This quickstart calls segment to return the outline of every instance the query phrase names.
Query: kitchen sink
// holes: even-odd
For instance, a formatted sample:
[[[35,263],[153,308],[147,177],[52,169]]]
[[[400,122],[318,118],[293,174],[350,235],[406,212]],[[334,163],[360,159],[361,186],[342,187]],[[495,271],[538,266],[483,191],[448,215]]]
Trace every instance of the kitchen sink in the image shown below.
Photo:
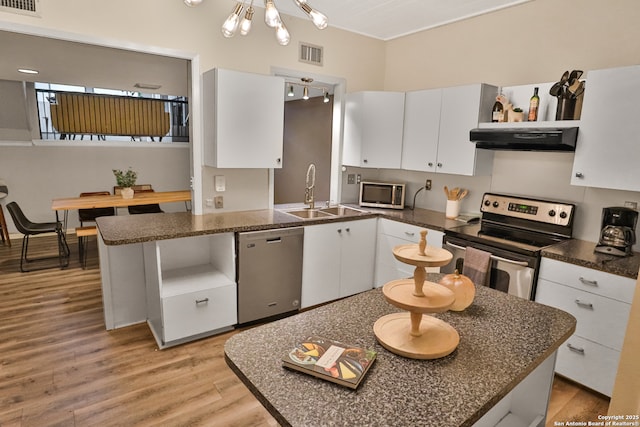
[[[362,211],[344,206],[335,206],[337,207],[332,207],[320,209],[320,212],[328,213],[332,215],[341,216],[352,216],[359,215],[363,213]]]
[[[347,216],[354,216],[364,213],[362,211],[344,206],[336,206],[327,208],[311,209],[307,208],[295,210],[287,210],[285,213],[304,219],[325,218]]]
[[[286,211],[286,213],[305,219],[321,218],[325,218],[333,216],[332,214],[323,212],[318,209],[305,209],[301,210]]]

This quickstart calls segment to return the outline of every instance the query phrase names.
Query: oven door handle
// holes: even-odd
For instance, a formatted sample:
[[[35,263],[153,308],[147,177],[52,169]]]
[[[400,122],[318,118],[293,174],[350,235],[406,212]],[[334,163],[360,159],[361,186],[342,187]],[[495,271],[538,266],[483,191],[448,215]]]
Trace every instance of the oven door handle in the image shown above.
[[[518,261],[512,260],[494,255],[489,256],[492,260],[505,262],[508,263],[520,266],[529,266],[528,262],[524,261]],[[464,247],[450,243],[451,242],[445,242],[445,245],[447,245],[460,250],[466,251],[466,247]]]

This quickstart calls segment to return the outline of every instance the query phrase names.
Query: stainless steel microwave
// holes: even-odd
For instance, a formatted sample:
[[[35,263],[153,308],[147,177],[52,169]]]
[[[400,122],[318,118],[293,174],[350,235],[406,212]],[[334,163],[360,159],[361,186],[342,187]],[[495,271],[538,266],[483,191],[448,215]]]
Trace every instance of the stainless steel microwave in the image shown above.
[[[405,184],[399,183],[374,182],[368,181],[362,181],[360,187],[359,205],[365,207],[374,207],[383,208],[404,209],[405,193],[406,191]]]

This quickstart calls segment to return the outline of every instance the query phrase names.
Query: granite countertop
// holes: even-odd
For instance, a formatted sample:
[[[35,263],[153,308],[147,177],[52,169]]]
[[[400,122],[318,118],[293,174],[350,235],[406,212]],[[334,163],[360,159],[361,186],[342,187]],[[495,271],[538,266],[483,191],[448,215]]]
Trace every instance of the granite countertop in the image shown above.
[[[118,245],[219,233],[230,232],[246,232],[309,225],[338,220],[345,221],[376,217],[374,213],[365,212],[357,216],[334,217],[330,219],[317,219],[304,220],[277,210],[266,209],[259,210],[197,215],[187,212],[138,215],[110,216],[97,218],[96,222],[101,235],[106,245]]]
[[[383,315],[401,311],[386,302],[379,288],[239,333],[230,338],[225,345],[226,362],[281,424],[297,426],[312,425],[381,425],[471,426],[556,350],[575,330],[576,320],[568,313],[480,286],[473,304],[463,312],[448,312],[434,315],[453,326],[460,335],[460,344],[454,352],[444,358],[432,360],[415,360],[402,357],[388,351],[378,344],[373,333],[373,323]],[[283,368],[281,361],[297,341],[311,335],[317,335],[376,350],[379,356],[356,391],[310,376]],[[428,280],[436,281],[442,275],[428,274]]]
[[[635,252],[630,256],[624,257],[594,252],[596,243],[576,239],[572,239],[562,243],[556,244],[542,250],[541,255],[544,257],[581,266],[635,279],[638,277],[638,272],[640,268],[640,254]]]
[[[363,211],[360,215],[310,219],[301,219],[277,209],[270,209],[198,215],[194,215],[188,212],[101,217],[96,221],[101,235],[106,245],[119,245],[227,232],[243,232],[312,225],[336,221],[350,221],[368,218],[381,217],[439,231],[461,226],[464,222],[446,219],[443,212],[417,208],[416,210],[364,209],[356,205],[347,205]],[[574,239],[543,249],[542,256],[631,278],[636,278],[640,267],[640,253],[634,253],[629,257],[617,257],[610,255],[593,253],[595,243]]]

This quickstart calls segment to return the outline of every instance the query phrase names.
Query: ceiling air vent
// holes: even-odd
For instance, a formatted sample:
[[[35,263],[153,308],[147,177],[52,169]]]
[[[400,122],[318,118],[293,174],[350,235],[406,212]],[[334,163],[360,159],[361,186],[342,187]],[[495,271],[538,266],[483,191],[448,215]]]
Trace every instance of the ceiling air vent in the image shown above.
[[[0,11],[19,13],[36,14],[37,10],[36,6],[39,0],[0,0]]]
[[[302,62],[320,66],[324,65],[323,64],[323,49],[321,46],[317,46],[306,43],[300,43],[299,48],[299,61]]]

